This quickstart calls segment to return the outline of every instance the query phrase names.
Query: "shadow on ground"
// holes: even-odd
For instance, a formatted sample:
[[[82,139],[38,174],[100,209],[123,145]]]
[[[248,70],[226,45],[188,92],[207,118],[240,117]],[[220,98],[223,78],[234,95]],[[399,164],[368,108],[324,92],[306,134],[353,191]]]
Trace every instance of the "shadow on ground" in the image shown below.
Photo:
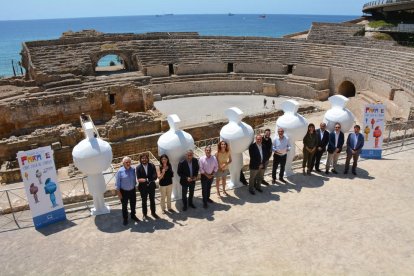
[[[47,226],[43,228],[37,229],[36,228],[37,231],[45,236],[49,236],[57,233],[64,230],[68,229],[77,225],[77,224],[72,221],[68,220],[66,220],[64,221],[55,223]]]

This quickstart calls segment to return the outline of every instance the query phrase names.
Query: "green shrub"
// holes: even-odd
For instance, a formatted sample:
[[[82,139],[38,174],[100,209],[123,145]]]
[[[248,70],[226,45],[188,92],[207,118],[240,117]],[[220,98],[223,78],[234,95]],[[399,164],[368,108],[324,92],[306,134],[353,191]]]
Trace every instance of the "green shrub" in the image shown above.
[[[369,22],[368,26],[372,28],[391,27],[395,27],[396,25],[392,23],[387,22],[383,20],[379,20],[377,21],[373,21]]]
[[[381,40],[392,41],[393,39],[389,34],[383,33],[377,33],[373,35],[373,38],[379,40]]]

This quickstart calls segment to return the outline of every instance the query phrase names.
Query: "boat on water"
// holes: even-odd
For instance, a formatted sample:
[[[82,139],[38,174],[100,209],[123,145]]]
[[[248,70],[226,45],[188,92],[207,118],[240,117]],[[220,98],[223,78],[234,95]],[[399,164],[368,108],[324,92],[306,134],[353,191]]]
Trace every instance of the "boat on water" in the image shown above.
[[[260,15],[259,16],[260,19],[265,19],[266,17],[266,15],[264,14]]]
[[[228,16],[234,16],[236,14],[230,13],[228,13]]]

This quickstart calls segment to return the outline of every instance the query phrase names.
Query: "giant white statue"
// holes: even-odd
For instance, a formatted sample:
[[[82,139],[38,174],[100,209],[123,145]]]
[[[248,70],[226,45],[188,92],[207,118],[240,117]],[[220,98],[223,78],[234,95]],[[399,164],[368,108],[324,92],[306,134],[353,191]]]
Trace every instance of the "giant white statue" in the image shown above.
[[[232,162],[230,163],[229,168],[231,179],[229,183],[227,184],[228,188],[236,188],[242,186],[242,184],[240,181],[240,172],[242,168],[243,164],[243,152],[247,150],[252,142],[254,137],[254,132],[251,126],[241,121],[243,113],[238,107],[233,107],[226,110],[225,113],[230,123],[227,124],[221,129],[220,134],[221,139],[227,142],[230,146]]]
[[[157,143],[158,147],[159,155],[165,154],[168,155],[172,168],[174,172],[173,183],[173,190],[172,197],[175,199],[181,199],[182,195],[181,191],[181,187],[177,170],[179,162],[184,156],[188,149],[194,150],[194,140],[192,136],[188,133],[182,130],[180,130],[177,124],[181,122],[180,118],[175,114],[167,116],[167,120],[170,128],[167,132],[160,136]]]
[[[93,201],[94,207],[91,211],[91,215],[98,215],[105,214],[110,212],[109,206],[106,205],[104,199],[104,193],[106,189],[105,178],[104,180],[103,172],[110,167],[113,158],[111,146],[104,140],[95,137],[94,129],[94,125],[92,121],[88,120],[83,123],[83,127],[86,137],[86,138],[77,144],[72,151],[73,160],[76,167],[87,176],[86,182],[87,181],[89,193],[93,196]]]
[[[278,128],[283,128],[285,132],[283,133],[289,138],[291,149],[288,153],[286,162],[285,171],[286,176],[289,176],[293,174],[292,166],[292,162],[295,155],[295,151],[296,149],[295,145],[295,141],[302,140],[305,135],[307,131],[308,121],[304,117],[297,113],[299,107],[299,103],[294,100],[288,100],[282,103],[282,108],[285,114],[277,119],[276,123],[275,138],[278,134],[277,133]]]
[[[325,114],[323,121],[327,126],[327,131],[334,131],[334,127],[337,122],[341,124],[341,130],[345,133],[351,129],[355,120],[355,117],[349,109],[345,108],[347,103],[349,99],[341,95],[335,95],[328,98],[332,106]]]

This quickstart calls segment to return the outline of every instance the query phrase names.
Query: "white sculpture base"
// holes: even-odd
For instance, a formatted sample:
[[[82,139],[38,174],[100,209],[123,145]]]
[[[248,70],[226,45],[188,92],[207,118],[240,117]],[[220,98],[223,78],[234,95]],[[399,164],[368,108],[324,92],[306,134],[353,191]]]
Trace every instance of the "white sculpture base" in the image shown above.
[[[243,165],[243,157],[242,153],[233,153],[232,151],[231,158],[232,156],[232,161],[229,166],[230,175],[230,179],[227,183],[226,187],[230,189],[234,189],[243,186],[241,182],[240,181],[240,172]]]
[[[98,211],[96,208],[92,208],[91,211],[91,215],[94,216],[106,214],[110,213],[110,207],[106,205],[102,208],[101,207]]]
[[[229,189],[234,189],[242,187],[244,185],[239,181],[234,182],[231,180],[227,182],[226,188]]]
[[[172,200],[180,200],[182,199],[182,195],[181,190],[179,191],[175,191],[174,193],[174,190],[171,196]]]

